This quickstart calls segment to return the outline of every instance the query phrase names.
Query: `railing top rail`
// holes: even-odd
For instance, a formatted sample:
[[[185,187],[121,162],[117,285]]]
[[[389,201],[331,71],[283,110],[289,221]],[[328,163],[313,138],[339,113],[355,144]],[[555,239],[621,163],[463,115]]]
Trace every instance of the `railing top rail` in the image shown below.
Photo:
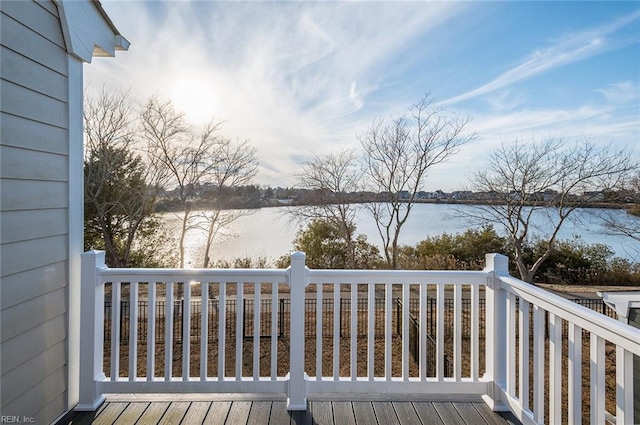
[[[347,284],[352,283],[377,283],[382,284],[386,283],[397,284],[450,284],[454,285],[461,284],[470,284],[483,285],[487,283],[490,273],[486,271],[463,271],[441,270],[431,270],[427,271],[421,270],[325,270],[316,269],[308,271],[308,281],[315,283],[332,283],[336,284],[341,283]]]
[[[141,282],[158,281],[171,281],[175,282],[194,281],[223,282],[279,282],[286,283],[288,280],[288,270],[284,269],[183,269],[141,268],[137,269],[133,268],[98,268],[102,283],[114,280],[128,280]]]
[[[640,330],[564,298],[560,296],[510,276],[499,276],[503,289],[513,293],[525,300],[541,307],[545,310],[579,326],[583,329],[595,334],[635,354],[640,356]]]

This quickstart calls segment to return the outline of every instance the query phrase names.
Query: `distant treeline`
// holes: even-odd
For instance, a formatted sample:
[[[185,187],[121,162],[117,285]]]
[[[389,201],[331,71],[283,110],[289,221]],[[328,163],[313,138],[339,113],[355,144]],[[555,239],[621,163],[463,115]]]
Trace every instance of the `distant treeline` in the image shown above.
[[[197,189],[190,203],[192,210],[233,209],[251,209],[289,205],[304,205],[331,204],[334,200],[333,193],[303,189],[250,185],[235,187],[213,187],[204,185]],[[419,193],[413,201],[417,203],[470,204],[500,204],[501,200],[488,194],[468,192],[454,192],[448,193],[440,191]],[[359,203],[372,202],[387,202],[393,196],[400,200],[407,199],[408,194],[375,193],[362,191],[351,193],[340,198],[341,202]],[[615,193],[602,195],[600,200],[590,203],[590,207],[599,208],[628,209],[632,214],[637,212],[633,209],[634,205],[626,197],[622,197]],[[176,190],[166,191],[161,194],[156,204],[156,212],[181,211],[182,205],[176,192]],[[536,201],[524,202],[533,205]]]

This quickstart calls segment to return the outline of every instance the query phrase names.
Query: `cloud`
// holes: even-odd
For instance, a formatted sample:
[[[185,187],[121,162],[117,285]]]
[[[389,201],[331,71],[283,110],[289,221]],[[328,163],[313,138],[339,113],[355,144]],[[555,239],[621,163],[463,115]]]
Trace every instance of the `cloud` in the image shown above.
[[[516,93],[509,89],[505,89],[499,91],[492,96],[487,96],[485,99],[491,108],[496,111],[500,111],[511,110],[516,108],[521,105],[526,101],[527,97],[524,93]]]
[[[475,89],[443,101],[442,104],[448,105],[454,104],[480,96],[509,86],[518,82],[559,67],[633,43],[638,41],[638,35],[633,39],[628,39],[616,41],[607,37],[640,18],[640,9],[635,12],[617,19],[611,22],[572,34],[565,35],[554,44],[548,47],[534,51],[519,64],[503,73],[491,81]]]
[[[618,104],[626,104],[634,101],[640,99],[640,85],[634,82],[628,81],[624,81],[612,85],[605,89],[597,90],[604,95],[608,102]]]

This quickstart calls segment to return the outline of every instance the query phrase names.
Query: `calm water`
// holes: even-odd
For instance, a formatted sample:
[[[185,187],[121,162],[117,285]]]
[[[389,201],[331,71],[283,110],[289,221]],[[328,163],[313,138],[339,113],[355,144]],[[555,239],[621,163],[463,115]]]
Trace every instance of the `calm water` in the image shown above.
[[[263,208],[256,210],[253,214],[239,218],[227,231],[232,234],[220,238],[213,248],[211,257],[215,260],[230,260],[241,257],[257,258],[262,257],[274,260],[290,252],[293,247],[293,240],[300,226],[290,225],[283,215],[283,208]],[[400,244],[414,245],[429,236],[435,236],[445,233],[460,233],[471,227],[462,220],[455,218],[453,208],[462,209],[471,208],[463,205],[433,204],[416,204],[401,232]],[[580,214],[580,222],[569,222],[564,224],[560,235],[560,239],[569,239],[579,236],[586,244],[601,243],[609,245],[619,257],[633,259],[635,246],[631,239],[604,235],[598,231],[599,227],[597,220],[589,214]],[[205,236],[204,232],[192,231],[188,236],[186,255],[186,266],[191,267],[201,267],[204,240]],[[369,241],[380,246],[380,239],[374,222],[365,209],[358,212],[358,232],[367,235]],[[168,213],[163,216],[177,236],[179,219],[173,214]],[[626,213],[617,209],[614,213],[623,218]],[[540,224],[546,222],[540,217]],[[500,233],[502,229],[495,228]]]

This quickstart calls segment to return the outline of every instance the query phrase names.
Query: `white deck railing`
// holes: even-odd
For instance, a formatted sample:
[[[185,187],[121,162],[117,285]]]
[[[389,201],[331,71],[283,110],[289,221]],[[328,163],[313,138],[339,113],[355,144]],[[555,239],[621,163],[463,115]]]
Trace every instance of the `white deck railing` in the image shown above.
[[[104,263],[104,253],[93,251],[82,254],[81,401],[77,410],[95,410],[107,393],[181,393],[238,392],[287,394],[289,410],[304,409],[309,393],[378,393],[419,394],[424,396],[481,395],[494,410],[509,409],[524,423],[561,423],[563,413],[570,424],[583,422],[583,394],[583,331],[589,334],[590,423],[603,423],[606,407],[606,375],[612,363],[606,360],[605,342],[615,345],[615,415],[619,424],[633,423],[632,358],[640,353],[640,331],[507,275],[507,257],[489,253],[484,271],[413,271],[307,270],[304,253],[294,253],[288,270],[146,269],[108,269]],[[177,289],[183,291],[179,318],[174,310]],[[149,302],[143,318],[138,308],[141,295]],[[105,293],[112,305],[110,317],[104,317]],[[124,293],[128,300],[128,311],[119,308]],[[290,311],[278,310],[286,297]],[[175,324],[181,325],[179,342],[174,334]],[[452,371],[445,371],[445,358],[453,364]],[[445,304],[445,299],[453,299],[453,311]],[[412,343],[418,346],[417,354],[410,355]],[[417,312],[408,307],[418,299]],[[563,400],[563,382],[567,383],[568,391]],[[545,332],[545,311],[548,317],[548,336]],[[111,330],[105,347],[105,328]],[[245,325],[248,320],[252,327],[247,335]],[[128,337],[119,334],[121,329],[128,329]],[[245,300],[253,301],[245,312]],[[138,337],[144,327],[145,341]],[[569,333],[562,332],[566,321]],[[200,311],[193,310],[193,299]]]

